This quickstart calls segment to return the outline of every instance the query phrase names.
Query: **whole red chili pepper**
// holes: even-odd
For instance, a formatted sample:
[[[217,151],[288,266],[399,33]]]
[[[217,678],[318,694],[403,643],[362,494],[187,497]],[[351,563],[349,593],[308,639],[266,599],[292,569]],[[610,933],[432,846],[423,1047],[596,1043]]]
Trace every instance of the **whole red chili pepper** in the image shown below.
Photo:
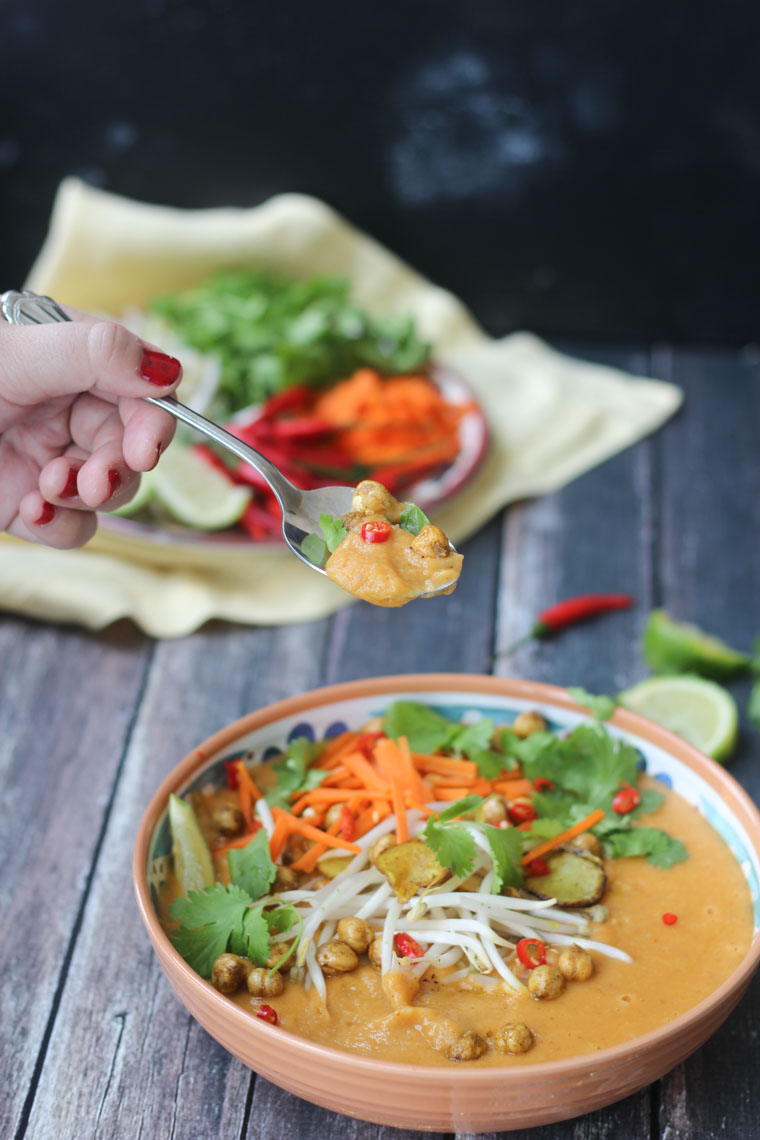
[[[385,520],[371,520],[363,524],[361,528],[361,538],[368,543],[381,543],[387,541],[390,536],[391,530],[391,524]]]
[[[630,608],[634,601],[631,595],[623,594],[607,594],[596,593],[575,596],[561,601],[541,611],[528,635],[520,639],[503,652],[497,654],[496,657],[509,656],[532,639],[542,639],[577,623],[607,612]]]
[[[519,940],[516,946],[517,955],[522,965],[528,969],[533,969],[546,963],[546,949],[544,943],[535,938],[524,938]]]
[[[637,789],[629,784],[624,784],[613,798],[612,807],[613,811],[621,815],[628,814],[641,804],[641,796]]]
[[[261,1004],[256,1011],[256,1017],[276,1026],[278,1022],[278,1016],[276,1011],[272,1007],[267,1004]]]
[[[507,809],[508,816],[512,823],[517,824],[529,822],[536,818],[536,810],[530,802],[516,801],[509,805]]]
[[[394,946],[397,953],[400,957],[407,958],[423,958],[424,952],[414,938],[407,934],[403,933],[398,933],[394,935]]]
[[[350,842],[354,837],[356,829],[356,816],[346,804],[343,804],[339,817],[339,829],[342,836],[345,840]]]

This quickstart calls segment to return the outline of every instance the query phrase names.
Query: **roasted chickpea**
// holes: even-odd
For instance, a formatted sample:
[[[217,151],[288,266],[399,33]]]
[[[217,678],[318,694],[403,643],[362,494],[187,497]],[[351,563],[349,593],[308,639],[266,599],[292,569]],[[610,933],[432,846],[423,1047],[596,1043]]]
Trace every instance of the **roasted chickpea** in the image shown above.
[[[392,523],[399,523],[401,515],[401,509],[400,505],[393,495],[380,483],[372,480],[363,480],[357,485],[352,498],[352,510],[367,515],[383,515]]]
[[[257,967],[250,971],[247,981],[247,987],[252,996],[263,997],[275,997],[280,995],[284,988],[284,981],[282,975],[278,972],[271,973],[266,969]]]
[[[338,939],[344,942],[357,954],[365,953],[374,937],[374,932],[365,920],[357,917],[345,917],[338,922],[336,933]]]
[[[511,726],[513,732],[520,738],[525,738],[539,731],[546,731],[547,727],[547,723],[543,716],[534,710],[519,713]]]
[[[497,794],[493,794],[487,797],[482,806],[483,820],[485,823],[497,826],[502,822],[506,821],[508,817],[506,803],[503,796]]]
[[[520,1054],[528,1052],[534,1045],[535,1039],[531,1029],[523,1022],[507,1024],[495,1033],[493,1041],[494,1047],[498,1052],[510,1054]]]
[[[560,996],[565,986],[565,979],[557,968],[547,964],[535,967],[531,972],[528,982],[529,993],[534,997],[543,1000],[552,1000]]]
[[[396,840],[395,833],[389,833],[378,837],[370,846],[368,852],[369,859],[372,865],[376,865],[377,857],[384,851],[396,845]]]
[[[457,1061],[466,1061],[478,1059],[487,1051],[486,1041],[479,1035],[471,1030],[467,1030],[458,1037],[448,1049],[447,1055],[450,1060]]]
[[[447,537],[439,527],[429,524],[422,527],[411,543],[409,549],[419,556],[425,558],[445,558],[450,554],[450,545]]]
[[[280,892],[293,889],[298,885],[299,879],[299,873],[286,866],[278,865],[272,888],[273,892]]]
[[[381,971],[382,967],[382,939],[378,937],[369,945],[368,954],[370,963],[376,970]]]
[[[244,825],[244,817],[242,811],[232,803],[221,803],[212,811],[212,823],[221,835],[228,836],[235,836],[242,832]]]
[[[358,965],[358,957],[354,950],[344,941],[334,938],[319,946],[316,953],[317,962],[327,976],[332,976],[338,974],[353,971]]]
[[[571,845],[576,849],[599,856],[602,854],[602,848],[600,843],[596,836],[591,832],[582,832],[573,839]]]
[[[345,804],[341,802],[333,804],[329,807],[325,816],[324,824],[324,828],[328,829],[336,823],[340,819],[342,810]]]
[[[587,981],[593,973],[593,961],[590,954],[575,943],[561,950],[557,964],[559,970],[565,979],[575,981]]]
[[[224,953],[217,958],[213,964],[211,982],[222,994],[231,994],[237,991],[245,980],[246,972],[243,960],[235,954]]]
[[[280,969],[282,962],[290,952],[290,945],[286,943],[276,943],[270,946],[270,953],[266,961],[266,967],[269,969]],[[288,961],[292,961],[292,957]]]

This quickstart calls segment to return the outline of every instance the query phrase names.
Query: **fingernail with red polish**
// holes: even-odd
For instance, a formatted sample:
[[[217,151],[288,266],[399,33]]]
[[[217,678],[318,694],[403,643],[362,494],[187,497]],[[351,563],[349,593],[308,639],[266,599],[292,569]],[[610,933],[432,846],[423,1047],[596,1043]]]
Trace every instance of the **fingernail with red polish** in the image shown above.
[[[50,523],[55,516],[55,509],[51,503],[44,501],[40,516],[34,521],[34,525],[39,526],[43,526]]]
[[[108,471],[109,494],[108,499],[111,499],[121,485],[122,481],[120,473],[117,471],[112,469]]]
[[[157,386],[168,386],[177,380],[181,371],[181,365],[179,360],[166,354],[150,349],[144,349],[139,371],[142,377]]]
[[[60,498],[74,498],[78,493],[78,487],[77,482],[78,474],[78,470],[74,468],[70,468],[66,483],[60,494]]]

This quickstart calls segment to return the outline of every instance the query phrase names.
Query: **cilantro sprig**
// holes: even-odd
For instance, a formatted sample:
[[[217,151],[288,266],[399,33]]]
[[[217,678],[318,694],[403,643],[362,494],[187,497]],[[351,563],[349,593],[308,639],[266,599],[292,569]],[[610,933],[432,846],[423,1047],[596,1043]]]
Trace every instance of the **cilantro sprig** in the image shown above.
[[[319,756],[323,746],[304,737],[297,737],[288,743],[286,752],[272,765],[276,780],[275,785],[265,793],[265,799],[270,806],[283,806],[288,808],[292,794],[314,790],[329,773],[325,770],[310,768],[311,763]]]
[[[321,535],[314,533],[307,535],[301,543],[301,550],[309,561],[318,566],[323,566],[329,553],[333,552],[347,536],[348,533],[341,518],[336,518],[331,514],[322,512],[319,517],[319,527]]]
[[[472,725],[461,725],[448,719],[429,707],[415,701],[396,701],[389,706],[384,717],[384,728],[388,736],[396,740],[402,736],[406,737],[411,750],[422,753],[447,752],[457,756],[463,755],[476,764],[480,775],[488,779],[496,778],[501,772],[513,769],[516,765],[516,760],[503,752],[495,750],[491,745],[496,725],[490,718],[484,718]]]
[[[493,861],[494,876],[491,893],[500,893],[504,886],[520,887],[523,880],[521,865],[523,842],[522,834],[515,828],[503,829],[471,819],[458,818],[477,809],[484,802],[481,796],[471,795],[456,802],[438,814],[430,817],[423,834],[425,842],[432,849],[441,865],[450,869],[453,875],[463,878],[470,874],[475,864],[478,847],[473,833],[479,833],[487,840]]]

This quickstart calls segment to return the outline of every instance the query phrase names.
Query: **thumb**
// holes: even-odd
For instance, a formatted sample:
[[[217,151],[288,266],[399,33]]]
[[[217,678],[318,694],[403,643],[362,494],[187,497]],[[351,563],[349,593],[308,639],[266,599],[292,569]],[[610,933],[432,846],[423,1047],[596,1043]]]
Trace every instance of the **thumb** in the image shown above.
[[[155,394],[158,388],[164,395],[178,385],[182,375],[180,362],[149,345],[117,323],[85,318],[66,323],[22,326],[0,325],[0,396],[17,405],[32,406],[53,397],[79,394],[87,391],[113,402],[120,397],[138,397]]]

